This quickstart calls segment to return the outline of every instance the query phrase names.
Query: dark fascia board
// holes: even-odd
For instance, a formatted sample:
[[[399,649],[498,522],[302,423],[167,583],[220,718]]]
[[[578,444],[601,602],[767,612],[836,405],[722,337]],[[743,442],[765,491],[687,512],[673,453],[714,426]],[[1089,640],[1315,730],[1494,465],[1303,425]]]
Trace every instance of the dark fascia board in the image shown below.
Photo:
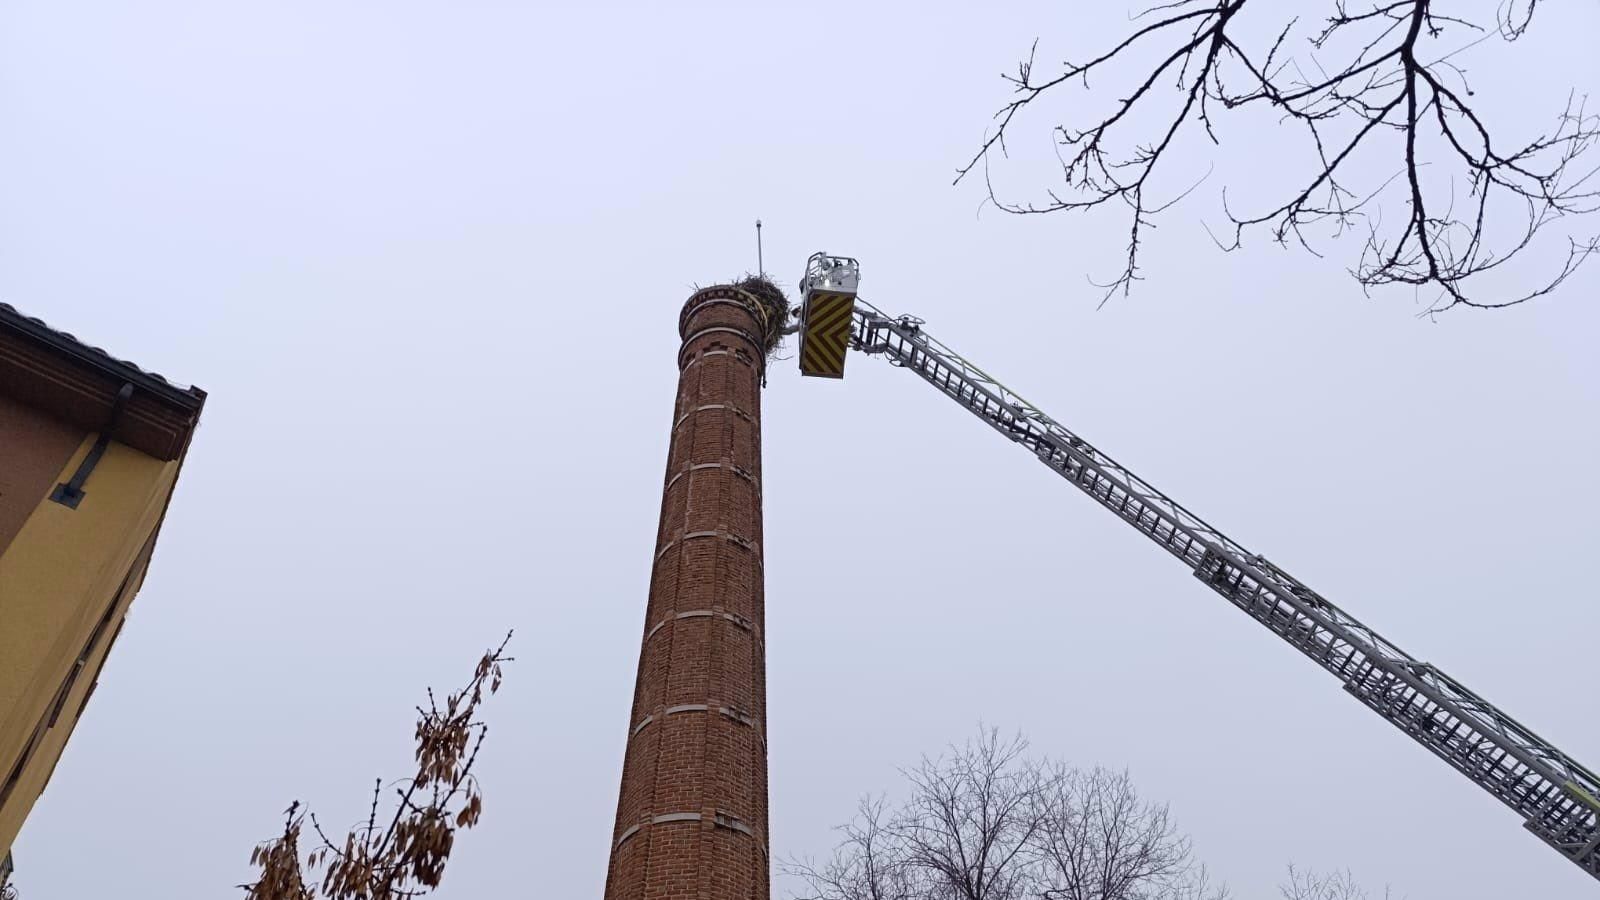
[[[0,391],[91,432],[103,431],[110,425],[112,438],[165,461],[179,458],[188,444],[207,395],[202,389],[178,387],[160,376],[122,360],[0,302]],[[117,394],[125,384],[134,387],[131,400],[118,416]]]
[[[203,405],[206,393],[198,387],[182,388],[129,362],[117,359],[104,351],[86,344],[69,334],[52,328],[37,318],[27,316],[8,304],[0,302],[0,327],[15,331],[35,342],[70,358],[79,364],[159,397],[183,412],[198,412]]]

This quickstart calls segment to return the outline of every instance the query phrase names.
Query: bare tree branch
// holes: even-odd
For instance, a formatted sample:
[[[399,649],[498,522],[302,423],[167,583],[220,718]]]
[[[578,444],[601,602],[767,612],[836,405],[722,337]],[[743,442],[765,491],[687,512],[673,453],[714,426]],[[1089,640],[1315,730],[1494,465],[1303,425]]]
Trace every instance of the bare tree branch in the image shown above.
[[[991,728],[963,746],[950,748],[945,756],[924,759],[919,766],[905,773],[912,786],[912,799],[888,827],[895,841],[904,851],[904,864],[934,891],[929,896],[947,896],[964,900],[1022,900],[1028,883],[1026,850],[1043,825],[1043,811],[1039,801],[1049,776],[1040,766],[1025,759],[1026,742],[1019,737],[1005,741]]]
[[[1045,798],[1046,820],[1034,852],[1039,863],[1040,897],[1050,900],[1225,900],[1227,888],[1212,886],[1205,868],[1194,861],[1190,840],[1178,832],[1165,806],[1141,801],[1128,775],[1099,768],[1087,771],[1057,768],[1058,778],[1051,779],[1052,793]]]
[[[1278,886],[1283,900],[1372,900],[1371,895],[1357,883],[1349,872],[1319,873],[1307,870],[1300,870],[1291,865],[1288,869],[1288,881]],[[1387,900],[1391,895],[1386,888],[1382,896]]]
[[[1600,117],[1587,111],[1584,97],[1569,96],[1550,131],[1514,144],[1504,141],[1474,106],[1466,74],[1454,58],[1493,37],[1512,42],[1526,34],[1539,8],[1538,0],[1503,0],[1492,28],[1448,12],[1449,0],[1376,0],[1357,9],[1346,0],[1329,0],[1330,12],[1314,31],[1272,6],[1257,7],[1288,19],[1263,47],[1246,35],[1240,13],[1251,0],[1176,0],[1144,8],[1131,34],[1086,63],[1065,63],[1057,76],[1036,77],[1037,42],[1015,74],[1004,76],[1016,96],[996,113],[996,125],[955,178],[962,181],[981,169],[990,201],[1016,215],[1087,211],[1117,201],[1129,211],[1129,229],[1124,264],[1104,287],[1107,299],[1140,279],[1142,240],[1158,215],[1194,189],[1194,185],[1153,200],[1181,134],[1194,129],[1219,145],[1215,113],[1264,106],[1306,136],[1310,157],[1303,175],[1281,201],[1242,215],[1223,203],[1234,232],[1218,245],[1236,250],[1248,231],[1262,227],[1279,243],[1293,242],[1315,253],[1311,229],[1320,225],[1333,238],[1360,224],[1368,233],[1351,272],[1364,289],[1396,285],[1435,291],[1428,313],[1460,305],[1495,309],[1551,293],[1600,247],[1600,238],[1568,239],[1564,259],[1527,291],[1499,297],[1469,293],[1469,282],[1522,255],[1552,221],[1600,209],[1600,178],[1587,161],[1600,136]],[[1104,115],[1080,117],[1051,130],[1065,186],[1033,201],[1003,200],[996,192],[992,168],[1020,114],[1043,97],[1102,73],[1115,78],[1119,64],[1134,64],[1138,74]],[[1363,188],[1359,160],[1389,159],[1392,173]],[[1379,204],[1393,194],[1404,212],[1384,225]],[[1286,51],[1292,43],[1304,46],[1304,57]]]
[[[868,797],[861,800],[855,820],[839,828],[844,837],[833,858],[820,865],[807,861],[792,863],[785,868],[806,882],[812,893],[797,900],[918,900],[903,849],[888,830],[889,811],[886,799]]]

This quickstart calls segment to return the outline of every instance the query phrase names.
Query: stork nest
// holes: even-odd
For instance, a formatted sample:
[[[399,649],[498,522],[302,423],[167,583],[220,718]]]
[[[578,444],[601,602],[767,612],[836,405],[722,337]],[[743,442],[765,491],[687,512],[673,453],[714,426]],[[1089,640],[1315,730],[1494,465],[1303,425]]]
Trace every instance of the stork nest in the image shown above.
[[[775,283],[763,276],[747,274],[740,279],[732,280],[732,284],[756,303],[758,316],[763,329],[762,340],[769,360],[777,354],[791,313],[791,305],[784,293]]]

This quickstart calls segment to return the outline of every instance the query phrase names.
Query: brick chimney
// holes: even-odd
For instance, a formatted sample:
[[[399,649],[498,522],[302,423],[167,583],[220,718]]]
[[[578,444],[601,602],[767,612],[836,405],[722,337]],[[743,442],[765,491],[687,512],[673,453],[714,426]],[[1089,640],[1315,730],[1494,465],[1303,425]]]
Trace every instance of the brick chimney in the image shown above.
[[[679,380],[658,534],[605,896],[605,900],[769,900],[760,431],[760,394],[766,359],[782,328],[787,305],[779,291],[763,280],[700,289],[688,299],[680,317]]]

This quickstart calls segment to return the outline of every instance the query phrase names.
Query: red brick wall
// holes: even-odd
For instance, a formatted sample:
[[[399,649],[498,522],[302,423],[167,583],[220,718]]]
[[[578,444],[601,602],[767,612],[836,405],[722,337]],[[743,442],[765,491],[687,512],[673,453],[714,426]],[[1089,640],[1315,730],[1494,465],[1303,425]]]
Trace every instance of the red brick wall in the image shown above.
[[[679,382],[658,537],[605,898],[609,900],[769,900],[759,403],[764,351],[756,316],[732,288],[720,287],[698,291],[683,308]]]

